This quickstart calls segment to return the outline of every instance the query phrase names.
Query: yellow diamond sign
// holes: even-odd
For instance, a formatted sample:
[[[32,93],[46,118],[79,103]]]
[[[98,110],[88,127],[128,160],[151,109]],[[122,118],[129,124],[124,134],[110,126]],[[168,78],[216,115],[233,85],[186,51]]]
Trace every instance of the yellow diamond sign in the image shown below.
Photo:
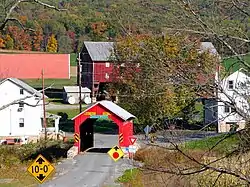
[[[124,154],[122,150],[117,146],[115,146],[109,150],[108,153],[111,158],[115,161],[119,160],[123,155],[124,157]]]
[[[48,177],[55,169],[53,165],[46,159],[40,154],[35,160],[28,168],[27,171],[33,176],[41,183],[43,183]]]

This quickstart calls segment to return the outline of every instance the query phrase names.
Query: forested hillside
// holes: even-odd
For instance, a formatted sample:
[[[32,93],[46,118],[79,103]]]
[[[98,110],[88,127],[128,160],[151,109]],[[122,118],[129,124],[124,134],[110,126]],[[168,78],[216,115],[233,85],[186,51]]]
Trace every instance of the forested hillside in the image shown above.
[[[53,0],[53,2],[46,0],[44,1],[66,10],[60,12],[30,3],[22,3],[15,11],[13,16],[17,17],[21,22],[25,28],[33,29],[36,31],[23,30],[19,24],[10,22],[0,36],[0,48],[7,49],[28,50],[67,53],[76,52],[81,46],[83,40],[106,41],[111,41],[130,33],[140,34],[159,33],[165,32],[170,28],[185,28],[184,25],[194,28],[198,27],[191,22],[190,23],[179,7],[177,3],[173,3],[169,0],[97,0]],[[236,17],[234,14],[235,9],[228,9],[224,7],[221,10],[216,7],[220,6],[211,0],[194,0],[196,10],[202,12],[201,16],[207,20],[211,19],[216,26],[221,27],[225,26],[226,32],[235,33],[236,29],[230,26],[234,25],[235,28],[250,29],[247,25],[249,21],[245,20],[242,22],[242,17]],[[10,6],[10,1],[4,0],[0,2],[0,10]],[[223,17],[223,22],[220,18]]]

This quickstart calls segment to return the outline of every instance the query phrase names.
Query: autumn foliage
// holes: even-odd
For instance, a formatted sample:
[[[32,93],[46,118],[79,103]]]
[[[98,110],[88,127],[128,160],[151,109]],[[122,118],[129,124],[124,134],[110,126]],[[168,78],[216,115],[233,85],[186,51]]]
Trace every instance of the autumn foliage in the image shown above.
[[[47,45],[47,52],[57,52],[57,49],[58,43],[56,39],[54,34],[53,34],[49,37]]]
[[[164,117],[173,117],[180,116],[184,108],[191,106],[202,89],[206,90],[210,83],[214,80],[213,73],[215,70],[216,59],[207,52],[199,53],[200,42],[190,42],[189,38],[185,36],[163,36],[138,35],[134,36],[129,36],[119,40],[115,47],[115,73],[119,75],[120,83],[115,85],[119,91],[120,95],[120,101],[124,107],[136,115],[142,124],[155,124]],[[212,77],[201,82],[201,77]]]

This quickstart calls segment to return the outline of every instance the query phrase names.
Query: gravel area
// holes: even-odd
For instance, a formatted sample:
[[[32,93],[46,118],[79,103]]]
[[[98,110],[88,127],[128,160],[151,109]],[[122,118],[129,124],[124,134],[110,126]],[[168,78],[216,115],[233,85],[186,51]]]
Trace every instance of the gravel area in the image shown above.
[[[107,178],[103,185],[103,187],[116,187],[121,186],[123,185],[115,182],[115,181],[118,177],[122,176],[125,170],[130,169],[136,168],[137,166],[141,166],[141,163],[137,162],[136,161],[132,162],[133,161],[127,158],[125,158],[121,160],[121,161],[116,163],[113,168],[110,172],[109,178]]]

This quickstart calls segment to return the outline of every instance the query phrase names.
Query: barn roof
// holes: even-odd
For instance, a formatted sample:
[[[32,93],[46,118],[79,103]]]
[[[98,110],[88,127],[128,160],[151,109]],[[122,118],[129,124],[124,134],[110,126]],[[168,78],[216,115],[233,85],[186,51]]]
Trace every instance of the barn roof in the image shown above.
[[[29,54],[8,54],[10,53],[4,54],[0,53],[0,78],[7,78],[12,77],[20,79],[37,79],[41,78],[42,70],[44,70],[44,78],[49,79],[70,79],[70,54],[44,54],[40,53],[36,54],[33,53]]]
[[[99,104],[104,107],[108,110],[110,111],[125,121],[127,121],[127,120],[135,118],[136,117],[124,109],[112,102],[111,101],[103,100],[104,101],[100,101],[92,105],[84,111],[73,118],[71,119],[73,120],[77,118],[77,117],[82,115],[82,114],[86,112],[90,109]]]
[[[26,83],[16,78],[5,78],[7,79],[3,79],[1,80],[0,78],[0,85],[3,83],[8,80],[9,81],[10,81],[18,86],[22,88],[31,94],[36,95],[34,96],[42,97],[42,93],[41,93]]]
[[[66,91],[64,92],[71,93],[79,93],[79,86],[65,86],[62,88]],[[82,93],[91,93],[91,90],[90,89],[86,87],[82,87],[81,90]]]
[[[85,41],[84,44],[90,56],[93,61],[110,61],[111,56],[114,51],[114,42],[97,42]]]

